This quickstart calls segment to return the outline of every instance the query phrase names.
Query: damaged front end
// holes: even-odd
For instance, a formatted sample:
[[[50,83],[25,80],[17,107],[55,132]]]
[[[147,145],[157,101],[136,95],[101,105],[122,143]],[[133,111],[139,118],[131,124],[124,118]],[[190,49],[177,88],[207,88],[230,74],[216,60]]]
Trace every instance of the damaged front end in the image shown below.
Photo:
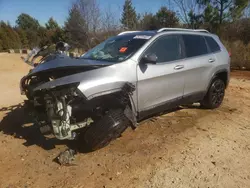
[[[79,89],[79,82],[62,85],[49,88],[35,89],[44,84],[39,83],[36,87],[34,85],[29,87],[35,88],[29,90],[29,95],[30,99],[26,102],[29,106],[37,125],[38,125],[42,134],[53,133],[56,138],[62,140],[68,139],[69,140],[77,139],[79,135],[83,133],[88,128],[94,124],[100,122],[105,117],[106,117],[110,110],[117,109],[121,109],[128,122],[127,123],[134,129],[136,125],[136,116],[133,104],[131,106],[131,98],[135,89],[135,85],[126,82],[121,89],[111,93],[107,93],[91,98],[87,98]],[[117,122],[113,122],[113,127]]]
[[[86,102],[84,98],[81,94],[77,89],[78,83],[73,83],[75,84],[70,84],[58,87],[53,88],[48,90],[43,90],[34,92],[32,99],[28,101],[30,107],[30,111],[33,112],[36,121],[40,127],[41,132],[44,133],[52,132],[55,136],[57,138],[61,140],[67,139],[71,140],[76,138],[76,131],[89,125],[93,122],[91,118],[88,117],[87,113],[82,112],[81,116],[76,115],[79,107],[80,106],[75,104],[82,104]]]
[[[41,133],[45,134],[52,133],[57,139],[66,140],[81,139],[83,136],[83,142],[86,143],[91,150],[95,150],[103,147],[111,141],[120,136],[123,131],[129,126],[135,129],[137,120],[136,106],[134,100],[136,93],[135,84],[136,76],[135,72],[131,73],[129,78],[127,72],[131,71],[131,66],[134,67],[133,71],[136,71],[135,64],[127,63],[114,64],[113,62],[107,62],[84,59],[72,59],[61,57],[39,65],[30,71],[30,73],[22,78],[20,82],[20,87],[21,93],[29,99],[25,103],[28,108],[30,113],[34,118],[34,124],[39,126]]]

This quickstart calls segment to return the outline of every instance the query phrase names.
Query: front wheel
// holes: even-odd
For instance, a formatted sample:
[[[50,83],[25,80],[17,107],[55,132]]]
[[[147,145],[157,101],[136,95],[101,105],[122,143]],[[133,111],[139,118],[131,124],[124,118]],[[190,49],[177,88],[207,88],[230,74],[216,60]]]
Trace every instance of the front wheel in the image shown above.
[[[84,135],[80,135],[81,139],[80,140],[81,144],[85,147],[84,150],[91,151],[97,150],[106,146],[113,140],[121,136],[121,135],[126,129],[130,124],[130,122],[126,116],[124,114],[122,109],[113,109],[108,112],[99,120],[98,120],[91,125],[90,126],[86,131],[87,132],[81,133]]]
[[[213,109],[217,108],[221,105],[224,98],[225,92],[225,84],[221,79],[217,78],[215,78],[212,82],[208,91],[206,95],[203,100],[202,99],[201,105],[206,108]]]

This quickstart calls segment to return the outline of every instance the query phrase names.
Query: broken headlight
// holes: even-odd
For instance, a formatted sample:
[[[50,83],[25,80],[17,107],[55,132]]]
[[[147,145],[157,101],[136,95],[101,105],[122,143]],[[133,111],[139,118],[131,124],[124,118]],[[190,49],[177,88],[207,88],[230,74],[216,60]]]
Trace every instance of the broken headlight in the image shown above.
[[[58,96],[70,95],[77,96],[79,92],[77,88],[78,87],[80,83],[70,83],[72,84],[68,84],[54,87],[48,90],[51,92],[55,95]]]

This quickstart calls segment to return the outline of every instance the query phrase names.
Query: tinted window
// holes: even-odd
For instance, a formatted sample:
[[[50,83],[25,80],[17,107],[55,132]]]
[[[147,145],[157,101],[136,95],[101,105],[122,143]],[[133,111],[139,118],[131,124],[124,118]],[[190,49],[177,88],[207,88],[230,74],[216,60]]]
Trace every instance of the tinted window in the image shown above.
[[[207,46],[205,40],[206,39],[202,36],[196,35],[183,35],[183,37],[186,53],[186,57],[192,57],[207,54],[208,52]]]
[[[157,57],[157,63],[161,63],[166,62],[177,60],[181,58],[181,49],[179,41],[179,38],[176,36],[163,36],[158,39],[146,50],[145,55],[148,54],[155,54]]]
[[[205,37],[206,40],[209,47],[212,53],[213,52],[220,51],[220,47],[215,40],[211,37]]]

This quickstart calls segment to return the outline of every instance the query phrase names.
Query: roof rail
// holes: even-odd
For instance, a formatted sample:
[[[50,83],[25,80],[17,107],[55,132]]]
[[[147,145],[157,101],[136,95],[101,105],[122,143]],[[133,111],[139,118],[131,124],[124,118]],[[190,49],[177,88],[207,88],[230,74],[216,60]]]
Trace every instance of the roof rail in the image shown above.
[[[168,31],[188,31],[199,32],[203,32],[208,33],[210,32],[204,29],[191,29],[177,28],[162,28],[157,31],[159,34],[159,32]]]
[[[196,29],[193,31],[200,32],[210,33],[208,30],[202,29]]]
[[[122,32],[117,35],[129,34],[127,33],[141,32],[139,31],[124,31],[126,32]]]

